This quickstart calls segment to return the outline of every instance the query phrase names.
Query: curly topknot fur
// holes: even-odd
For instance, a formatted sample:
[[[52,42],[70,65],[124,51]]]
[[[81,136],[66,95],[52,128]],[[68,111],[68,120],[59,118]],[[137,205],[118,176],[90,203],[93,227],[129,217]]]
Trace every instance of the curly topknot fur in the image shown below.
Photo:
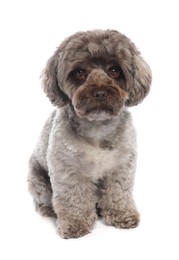
[[[34,199],[37,211],[44,215],[57,217],[57,228],[63,238],[80,237],[90,232],[96,219],[97,211],[103,217],[106,224],[113,225],[120,228],[132,228],[138,225],[139,216],[133,200],[132,193],[136,163],[136,148],[135,131],[127,107],[136,105],[142,101],[148,94],[151,82],[151,72],[149,67],[143,59],[133,43],[124,35],[114,30],[97,30],[77,33],[64,40],[54,54],[49,60],[42,76],[43,82],[43,89],[51,101],[57,108],[48,118],[29,163],[29,189]]]

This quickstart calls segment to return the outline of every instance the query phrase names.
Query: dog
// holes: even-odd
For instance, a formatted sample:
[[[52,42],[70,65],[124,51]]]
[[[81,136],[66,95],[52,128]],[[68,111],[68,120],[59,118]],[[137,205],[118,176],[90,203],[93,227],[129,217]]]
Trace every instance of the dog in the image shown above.
[[[45,123],[35,149],[29,161],[28,185],[30,193],[32,194],[37,212],[44,216],[54,216],[57,220],[57,229],[62,238],[77,238],[90,233],[99,214],[102,218],[105,224],[114,226],[118,228],[134,228],[139,224],[140,218],[133,197],[133,189],[136,166],[136,136],[131,117],[128,107],[134,106],[142,102],[149,92],[152,79],[151,70],[132,41],[126,36],[115,30],[94,30],[83,32],[79,32],[65,39],[57,49],[54,54],[48,61],[42,75],[42,88],[50,100],[56,107]]]

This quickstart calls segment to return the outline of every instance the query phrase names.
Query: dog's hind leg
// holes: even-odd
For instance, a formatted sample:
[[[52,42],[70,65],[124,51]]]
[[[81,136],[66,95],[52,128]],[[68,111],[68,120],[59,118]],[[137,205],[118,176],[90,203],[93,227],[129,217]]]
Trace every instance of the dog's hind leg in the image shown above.
[[[52,189],[49,176],[48,177],[48,172],[44,169],[36,159],[32,156],[29,162],[29,168],[28,183],[28,187],[31,194],[33,196],[36,210],[42,215],[45,216],[51,216],[55,217],[56,216],[52,205]]]

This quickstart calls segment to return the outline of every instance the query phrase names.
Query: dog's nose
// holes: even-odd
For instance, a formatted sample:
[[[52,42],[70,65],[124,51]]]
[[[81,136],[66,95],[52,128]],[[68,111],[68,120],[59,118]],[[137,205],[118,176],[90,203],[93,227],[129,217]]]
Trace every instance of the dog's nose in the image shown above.
[[[93,93],[93,97],[94,97],[96,101],[101,102],[106,100],[107,96],[106,91],[102,90],[97,90]]]

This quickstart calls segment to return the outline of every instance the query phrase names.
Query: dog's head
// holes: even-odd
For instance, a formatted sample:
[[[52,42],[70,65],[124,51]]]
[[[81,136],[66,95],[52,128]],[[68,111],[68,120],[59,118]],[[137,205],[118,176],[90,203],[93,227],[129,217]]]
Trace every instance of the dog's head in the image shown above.
[[[59,47],[54,54],[49,60],[43,74],[43,87],[45,92],[53,104],[60,107],[70,103],[73,107],[79,117],[91,120],[99,120],[108,119],[117,115],[124,106],[134,106],[141,102],[149,92],[152,77],[150,68],[141,56],[134,44],[125,35],[113,30],[100,31],[102,30],[96,30],[94,31],[80,32],[73,35],[66,39]]]

